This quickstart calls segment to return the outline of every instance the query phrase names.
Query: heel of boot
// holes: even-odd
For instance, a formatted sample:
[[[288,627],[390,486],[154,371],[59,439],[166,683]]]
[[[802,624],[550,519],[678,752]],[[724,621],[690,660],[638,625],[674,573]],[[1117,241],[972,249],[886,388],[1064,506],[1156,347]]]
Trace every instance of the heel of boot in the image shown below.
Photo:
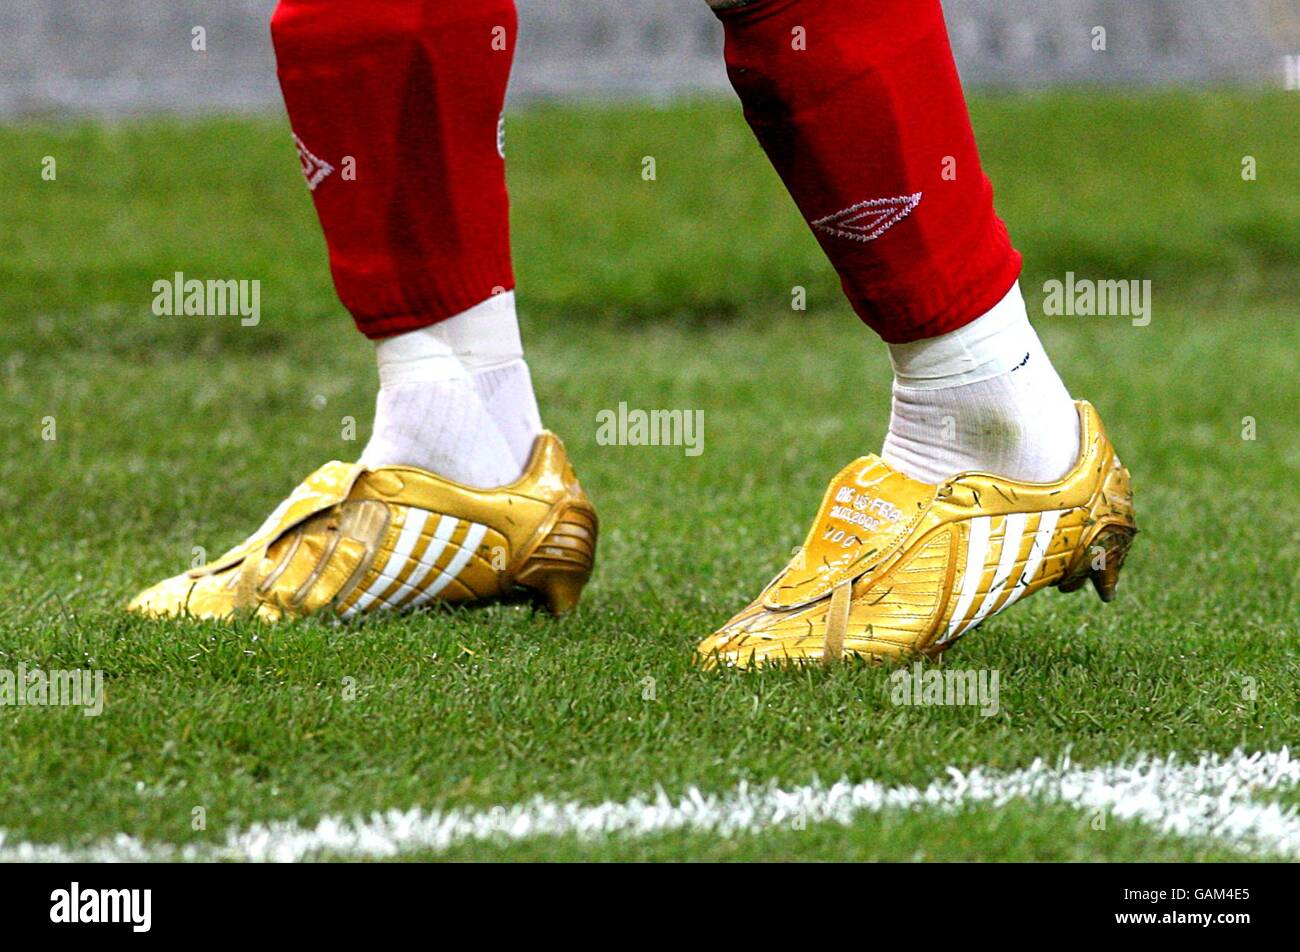
[[[1089,579],[1102,602],[1111,602],[1115,596],[1120,571],[1136,531],[1126,527],[1110,526],[1100,532],[1089,548]]]
[[[567,613],[577,606],[589,576],[568,572],[550,572],[543,575],[536,575],[527,585],[538,592],[550,613],[557,616]]]
[[[586,506],[573,505],[564,510],[547,533],[530,554],[515,578],[516,583],[531,589],[541,595],[551,613],[558,615],[568,612],[576,606],[593,569],[598,528],[595,512]]]
[[[1131,526],[1109,525],[1100,529],[1085,548],[1080,565],[1058,585],[1062,592],[1072,592],[1082,586],[1086,580],[1091,582],[1099,598],[1108,603],[1114,599],[1120,572],[1136,531]]]

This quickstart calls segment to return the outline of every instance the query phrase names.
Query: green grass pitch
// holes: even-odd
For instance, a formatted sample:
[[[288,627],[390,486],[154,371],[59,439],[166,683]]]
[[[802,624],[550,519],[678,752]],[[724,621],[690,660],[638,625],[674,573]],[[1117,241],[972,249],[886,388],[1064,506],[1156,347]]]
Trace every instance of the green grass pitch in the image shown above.
[[[1277,750],[1300,737],[1296,583],[1300,449],[1297,392],[1300,197],[1293,95],[1220,93],[1134,95],[1079,93],[974,100],[975,123],[1001,210],[1027,262],[1023,285],[1039,331],[1072,392],[1097,404],[1134,478],[1141,531],[1114,604],[1047,591],[987,623],[946,657],[945,665],[999,671],[1001,709],[894,707],[883,668],[703,674],[689,665],[694,643],[748,600],[799,544],[827,480],[847,459],[878,448],[888,416],[888,357],[839,296],[836,279],[729,101],[645,107],[527,107],[507,119],[521,320],[546,423],[564,438],[603,519],[597,572],[579,611],[560,624],[524,606],[424,613],[355,626],[162,623],[126,617],[119,608],[142,585],[188,566],[195,545],[213,555],[246,535],[300,478],[328,458],[354,459],[368,430],[375,379],[371,351],[333,297],[321,238],[281,119],[22,124],[0,132],[0,667],[102,669],[108,702],[97,719],[66,709],[0,707],[0,824],[8,843],[82,844],[123,832],[153,843],[213,843],[258,821],[518,803],[537,795],[592,804],[650,793],[844,778],[923,786],[953,767],[1012,771],[1040,758],[1098,765],[1155,755]],[[689,832],[588,842],[566,837],[457,846],[439,856],[456,859],[799,859],[1172,860],[1237,858],[1239,851],[1213,838],[1179,838],[1057,805],[1019,802],[943,816],[913,809],[728,838]],[[260,279],[262,319],[153,316],[151,284],[179,270],[191,277]],[[1152,280],[1153,320],[1042,316],[1043,282],[1065,276]],[[623,401],[634,407],[704,410],[705,450],[597,445],[596,414]],[[793,287],[806,288],[808,311],[791,311]],[[656,157],[656,180],[641,178],[643,156]],[[1293,788],[1271,794],[1289,808],[1300,804]],[[347,416],[357,419],[357,442],[341,438]],[[56,158],[56,180],[41,178],[43,157]]]

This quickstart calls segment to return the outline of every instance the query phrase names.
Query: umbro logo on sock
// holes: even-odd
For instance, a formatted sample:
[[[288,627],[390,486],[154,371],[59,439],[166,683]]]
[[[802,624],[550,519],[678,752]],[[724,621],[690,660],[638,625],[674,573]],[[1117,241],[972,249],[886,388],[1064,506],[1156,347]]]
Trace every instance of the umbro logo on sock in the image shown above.
[[[867,200],[811,222],[813,229],[829,234],[862,242],[869,242],[877,238],[912,212],[922,199],[922,192],[909,195]]]
[[[309,189],[314,191],[321,181],[334,171],[334,167],[317,156],[310,151],[295,132],[292,137],[298,152],[303,173],[307,181]]]

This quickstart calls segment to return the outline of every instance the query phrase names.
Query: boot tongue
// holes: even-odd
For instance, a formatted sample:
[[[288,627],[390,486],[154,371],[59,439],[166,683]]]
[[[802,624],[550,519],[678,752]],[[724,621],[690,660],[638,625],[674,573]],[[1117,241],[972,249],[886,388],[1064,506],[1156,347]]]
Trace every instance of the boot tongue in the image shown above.
[[[211,563],[190,570],[188,574],[193,577],[217,573],[238,563],[251,553],[259,549],[307,518],[346,499],[358,477],[366,468],[360,464],[331,461],[321,467],[300,484],[289,497],[283,500],[252,535]]]
[[[894,553],[900,547],[929,508],[937,487],[911,478],[891,468],[875,455],[867,455],[846,466],[831,482],[811,531],[802,547],[764,593],[764,606],[773,609],[795,608],[826,596],[838,584],[858,577]]]

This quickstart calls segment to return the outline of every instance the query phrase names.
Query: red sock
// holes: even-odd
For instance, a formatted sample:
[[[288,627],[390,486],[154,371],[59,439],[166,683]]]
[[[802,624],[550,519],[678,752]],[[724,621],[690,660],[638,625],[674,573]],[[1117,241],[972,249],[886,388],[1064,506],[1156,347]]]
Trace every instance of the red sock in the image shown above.
[[[514,0],[280,0],[271,22],[281,85],[304,167],[329,248],[331,268],[338,294],[365,335],[380,338],[435,323],[514,286],[509,245],[507,196],[499,126],[516,36]]]
[[[841,277],[843,288],[858,315],[888,342],[907,342],[951,331],[989,311],[1006,293],[1019,275],[1020,259],[993,208],[991,187],[982,170],[938,0],[761,0],[719,14],[725,26],[727,68],[751,127]]]

